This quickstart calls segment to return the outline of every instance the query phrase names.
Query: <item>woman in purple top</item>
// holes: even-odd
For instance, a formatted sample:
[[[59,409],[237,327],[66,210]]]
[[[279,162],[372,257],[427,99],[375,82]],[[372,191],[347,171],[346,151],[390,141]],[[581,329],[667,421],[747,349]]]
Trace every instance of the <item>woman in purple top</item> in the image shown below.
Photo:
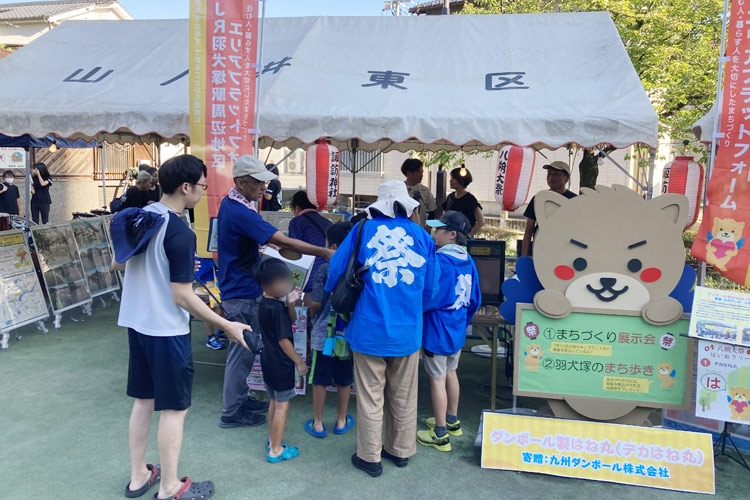
[[[326,246],[326,230],[333,222],[319,214],[317,209],[309,200],[305,191],[299,191],[293,195],[291,202],[291,207],[292,211],[295,216],[289,223],[288,234],[290,238],[298,239],[310,244],[322,247]],[[318,269],[325,261],[322,257],[317,257],[313,266],[310,276],[315,276]],[[312,279],[310,279],[304,289],[305,295],[312,291]]]

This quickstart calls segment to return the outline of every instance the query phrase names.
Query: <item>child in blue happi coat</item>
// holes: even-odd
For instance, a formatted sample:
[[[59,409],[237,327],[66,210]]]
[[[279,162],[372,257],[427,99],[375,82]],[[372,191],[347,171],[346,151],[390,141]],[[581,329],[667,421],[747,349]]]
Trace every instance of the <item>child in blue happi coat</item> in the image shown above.
[[[448,210],[440,219],[427,221],[428,225],[436,229],[434,236],[437,248],[437,258],[440,271],[439,288],[437,294],[429,303],[424,316],[423,338],[424,365],[430,381],[434,417],[427,418],[425,422],[429,429],[417,432],[417,441],[422,445],[431,446],[440,451],[451,451],[449,436],[461,436],[462,432],[457,414],[460,388],[456,372],[461,351],[465,341],[467,328],[474,314],[482,303],[477,269],[465,247],[471,227],[469,220],[463,213]]]

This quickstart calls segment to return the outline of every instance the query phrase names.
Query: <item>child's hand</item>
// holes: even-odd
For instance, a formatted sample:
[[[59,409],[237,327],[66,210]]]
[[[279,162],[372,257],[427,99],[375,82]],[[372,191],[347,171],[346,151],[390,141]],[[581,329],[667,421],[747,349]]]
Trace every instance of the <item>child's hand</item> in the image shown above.
[[[299,375],[302,377],[306,376],[308,374],[309,370],[308,366],[304,362],[300,362],[300,363],[296,365],[297,370]]]
[[[298,287],[296,287],[287,295],[286,300],[288,305],[293,305],[297,303],[300,299],[302,295],[302,290]]]

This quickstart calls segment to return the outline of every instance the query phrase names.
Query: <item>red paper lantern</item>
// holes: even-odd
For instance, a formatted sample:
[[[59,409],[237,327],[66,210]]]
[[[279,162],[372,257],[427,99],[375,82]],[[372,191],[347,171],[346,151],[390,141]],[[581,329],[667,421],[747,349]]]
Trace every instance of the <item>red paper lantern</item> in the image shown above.
[[[311,203],[320,209],[333,205],[338,197],[339,187],[340,161],[340,152],[326,140],[317,140],[315,144],[308,148],[306,156],[306,178],[307,194]]]
[[[700,203],[703,193],[704,167],[689,156],[678,156],[664,167],[662,181],[662,194],[673,193],[685,195],[689,201],[689,214],[685,228],[692,226],[696,221],[699,213]]]
[[[503,147],[500,151],[496,173],[495,198],[505,211],[514,211],[526,202],[528,195],[535,164],[535,151],[531,148],[512,145]]]

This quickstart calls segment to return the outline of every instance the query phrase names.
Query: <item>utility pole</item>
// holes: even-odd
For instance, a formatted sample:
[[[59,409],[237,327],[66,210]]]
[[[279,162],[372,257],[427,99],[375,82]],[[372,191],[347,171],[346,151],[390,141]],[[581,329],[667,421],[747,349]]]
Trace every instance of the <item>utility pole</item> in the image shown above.
[[[443,4],[442,15],[449,15],[450,13],[450,0],[444,0]]]

